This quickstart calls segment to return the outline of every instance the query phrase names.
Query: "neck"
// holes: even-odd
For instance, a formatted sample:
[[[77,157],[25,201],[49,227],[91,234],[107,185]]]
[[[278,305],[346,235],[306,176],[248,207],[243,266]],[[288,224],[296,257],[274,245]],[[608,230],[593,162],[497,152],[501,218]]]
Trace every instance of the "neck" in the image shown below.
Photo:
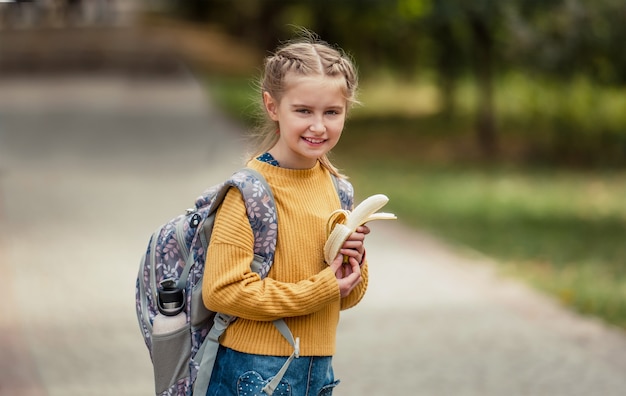
[[[303,157],[299,159],[290,158],[289,156],[282,155],[281,151],[276,146],[268,151],[280,165],[280,167],[299,170],[306,169],[310,169],[314,167],[317,163],[319,159],[313,158],[305,158]]]

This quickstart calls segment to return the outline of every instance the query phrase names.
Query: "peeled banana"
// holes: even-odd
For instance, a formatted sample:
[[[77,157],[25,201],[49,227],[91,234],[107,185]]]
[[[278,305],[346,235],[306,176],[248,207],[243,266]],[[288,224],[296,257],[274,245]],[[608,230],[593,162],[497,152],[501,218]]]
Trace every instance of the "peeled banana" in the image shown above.
[[[347,238],[361,225],[374,220],[396,219],[397,218],[394,214],[381,212],[375,213],[389,202],[388,197],[382,194],[376,194],[362,201],[352,212],[341,209],[333,212],[329,217],[327,227],[328,238],[324,247],[324,255],[326,263],[329,264],[334,260]]]

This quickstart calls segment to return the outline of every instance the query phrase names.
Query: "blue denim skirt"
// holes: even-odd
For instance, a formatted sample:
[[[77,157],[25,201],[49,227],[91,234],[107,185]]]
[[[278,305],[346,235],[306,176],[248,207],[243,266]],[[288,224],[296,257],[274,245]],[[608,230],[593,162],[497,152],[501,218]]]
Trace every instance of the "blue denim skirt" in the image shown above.
[[[218,352],[207,394],[207,396],[262,396],[266,394],[261,390],[278,372],[288,357],[267,356],[242,353],[220,346]],[[325,396],[332,395],[333,389],[340,381],[335,381],[332,366],[332,357],[328,356],[320,357],[300,357],[293,360],[275,391],[273,396]]]

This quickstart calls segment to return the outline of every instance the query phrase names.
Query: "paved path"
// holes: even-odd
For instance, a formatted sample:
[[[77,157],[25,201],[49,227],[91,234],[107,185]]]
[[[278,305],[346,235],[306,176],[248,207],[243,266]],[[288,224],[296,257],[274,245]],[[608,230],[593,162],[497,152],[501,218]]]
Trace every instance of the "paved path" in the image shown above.
[[[189,205],[200,191],[222,179],[239,166],[242,134],[239,127],[217,113],[192,79],[140,81],[111,76],[91,78],[0,80],[0,272],[2,276],[3,307],[0,313],[0,396],[149,395],[152,388],[151,365],[137,325],[134,309],[134,283],[140,256],[153,229]],[[342,396],[380,395],[475,396],[621,396],[626,394],[626,339],[624,333],[570,313],[549,300],[516,283],[498,278],[487,259],[451,248],[398,222],[373,224],[367,247],[371,266],[371,286],[362,304],[342,315],[335,374],[344,381],[335,394]]]

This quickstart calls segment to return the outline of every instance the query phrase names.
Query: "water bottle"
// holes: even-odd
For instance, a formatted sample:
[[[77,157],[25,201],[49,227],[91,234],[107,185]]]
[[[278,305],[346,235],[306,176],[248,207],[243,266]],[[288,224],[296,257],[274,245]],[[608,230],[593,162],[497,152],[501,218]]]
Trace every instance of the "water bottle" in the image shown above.
[[[167,279],[161,282],[158,291],[158,306],[159,312],[155,317],[153,323],[153,334],[160,334],[169,333],[184,327],[187,321],[185,312],[183,310],[185,306],[185,294],[184,289],[179,288],[174,280]]]

